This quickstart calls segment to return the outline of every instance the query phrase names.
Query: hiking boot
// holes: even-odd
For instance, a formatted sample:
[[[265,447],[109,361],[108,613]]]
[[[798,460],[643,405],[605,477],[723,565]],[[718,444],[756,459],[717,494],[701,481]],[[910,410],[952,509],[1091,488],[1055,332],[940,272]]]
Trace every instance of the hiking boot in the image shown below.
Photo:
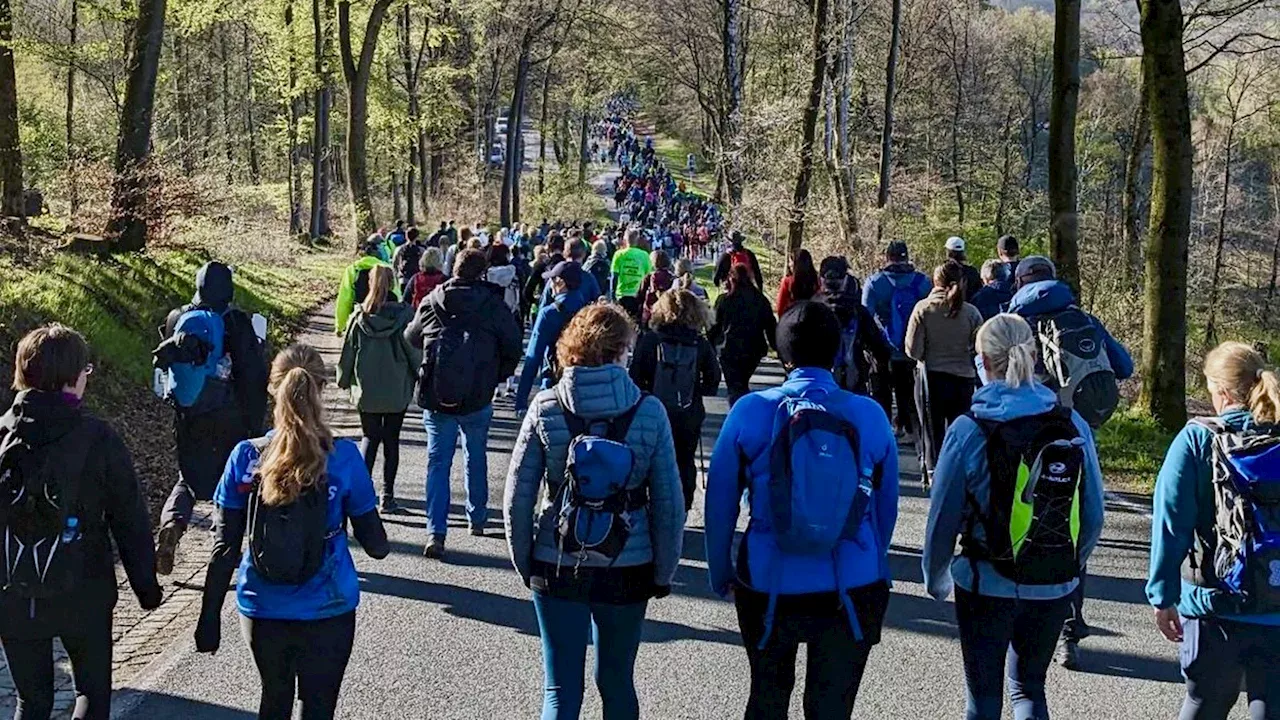
[[[469,534],[474,537],[485,537],[485,527],[482,523],[481,525],[469,525]]]
[[[165,525],[160,531],[157,538],[156,557],[156,572],[160,575],[168,575],[172,573],[174,567],[177,547],[185,530],[177,525]]]
[[[380,498],[380,512],[383,514],[392,514],[400,512],[401,508],[400,504],[395,499],[393,495],[385,494]]]
[[[1058,650],[1056,657],[1057,662],[1064,668],[1070,670],[1079,670],[1081,665],[1079,652],[1078,641],[1074,640],[1067,640],[1062,642]]]
[[[429,539],[424,549],[423,555],[428,559],[432,559],[439,560],[443,558],[445,547],[445,535],[432,535]]]

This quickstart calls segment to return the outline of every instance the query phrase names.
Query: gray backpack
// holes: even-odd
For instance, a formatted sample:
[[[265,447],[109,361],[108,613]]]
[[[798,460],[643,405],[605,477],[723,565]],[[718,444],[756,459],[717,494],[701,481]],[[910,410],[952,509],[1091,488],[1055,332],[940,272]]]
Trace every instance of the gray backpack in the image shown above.
[[[1104,335],[1091,317],[1074,305],[1057,313],[1036,318],[1035,326],[1044,372],[1039,379],[1046,385],[1057,392],[1062,406],[1074,410],[1093,428],[1098,428],[1108,420],[1120,403],[1116,376],[1106,351]]]
[[[653,385],[653,395],[658,398],[669,412],[678,412],[687,410],[693,405],[696,398],[698,374],[698,348],[696,344],[691,345],[665,340],[658,345],[656,369]]]

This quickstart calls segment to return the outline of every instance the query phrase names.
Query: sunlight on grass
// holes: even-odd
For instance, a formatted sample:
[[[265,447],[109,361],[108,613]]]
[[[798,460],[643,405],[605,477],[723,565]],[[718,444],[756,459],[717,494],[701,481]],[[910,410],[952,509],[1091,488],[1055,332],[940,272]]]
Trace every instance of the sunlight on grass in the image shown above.
[[[1175,435],[1160,429],[1151,418],[1135,409],[1129,408],[1116,413],[1111,420],[1096,432],[1095,436],[1107,486],[1112,489],[1145,493],[1151,492],[1165,455]]]

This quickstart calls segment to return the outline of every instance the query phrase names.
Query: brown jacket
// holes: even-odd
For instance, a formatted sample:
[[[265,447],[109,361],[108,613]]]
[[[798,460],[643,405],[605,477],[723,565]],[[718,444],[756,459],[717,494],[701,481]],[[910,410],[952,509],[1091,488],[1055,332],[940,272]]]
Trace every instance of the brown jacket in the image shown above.
[[[967,378],[977,378],[974,362],[976,334],[983,321],[980,313],[972,304],[964,303],[956,317],[947,317],[947,306],[945,289],[934,288],[927,297],[916,305],[909,319],[905,337],[904,350],[909,357],[923,363],[927,371],[946,373]]]

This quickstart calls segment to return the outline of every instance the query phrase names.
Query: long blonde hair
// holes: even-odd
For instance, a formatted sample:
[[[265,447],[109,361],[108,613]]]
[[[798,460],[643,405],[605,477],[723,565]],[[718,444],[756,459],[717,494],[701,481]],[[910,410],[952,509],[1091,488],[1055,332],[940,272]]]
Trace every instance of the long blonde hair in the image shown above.
[[[1256,422],[1266,425],[1280,422],[1280,378],[1275,371],[1267,369],[1263,355],[1249,345],[1239,342],[1229,341],[1221,344],[1206,356],[1204,368],[1206,379],[1237,402],[1245,403]]]
[[[987,362],[991,380],[1003,380],[1009,387],[1016,388],[1031,383],[1034,378],[1036,355],[1035,338],[1027,321],[1015,314],[1004,313],[995,316],[982,325],[977,334],[976,341],[977,351]]]
[[[385,304],[387,296],[390,291],[393,276],[392,269],[384,265],[378,265],[369,270],[369,282],[368,293],[362,304],[364,315],[376,315]]]
[[[292,504],[303,491],[315,485],[327,466],[327,457],[333,446],[333,436],[324,420],[322,394],[327,372],[321,355],[313,346],[295,343],[278,354],[271,367],[270,390],[275,402],[273,415],[275,431],[268,446],[263,452],[258,472],[262,482],[261,496],[266,505],[279,506]]]

